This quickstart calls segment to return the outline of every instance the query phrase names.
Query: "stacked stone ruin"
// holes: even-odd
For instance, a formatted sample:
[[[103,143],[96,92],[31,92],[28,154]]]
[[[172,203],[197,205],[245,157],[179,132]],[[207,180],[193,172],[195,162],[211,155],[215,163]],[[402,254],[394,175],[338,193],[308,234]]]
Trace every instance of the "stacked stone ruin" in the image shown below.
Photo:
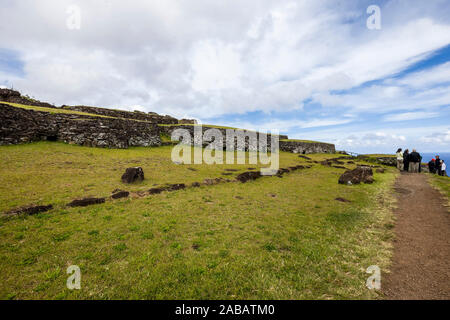
[[[0,89],[0,145],[10,145],[44,140],[51,141],[61,141],[66,143],[92,147],[117,148],[126,148],[135,146],[150,147],[162,145],[161,136],[163,134],[171,136],[173,131],[180,128],[188,130],[193,138],[194,132],[195,120],[185,119],[179,120],[170,116],[164,116],[151,112],[147,113],[137,111],[133,112],[84,106],[66,106],[58,107],[23,96],[17,91],[6,89]],[[287,140],[288,136],[280,135],[279,150],[303,154],[316,153],[335,153],[334,144],[305,142],[293,140]],[[54,113],[11,106],[2,102],[14,103],[23,105],[43,107],[55,109]],[[208,129],[218,130],[226,137],[226,128],[221,128],[203,126],[203,133]],[[270,135],[263,134],[269,148],[271,139]],[[226,140],[218,147],[226,149]],[[246,139],[246,150],[255,151],[250,148]],[[211,142],[204,142],[203,146],[207,145]],[[256,133],[258,138],[263,133]],[[245,132],[241,130],[239,134]]]

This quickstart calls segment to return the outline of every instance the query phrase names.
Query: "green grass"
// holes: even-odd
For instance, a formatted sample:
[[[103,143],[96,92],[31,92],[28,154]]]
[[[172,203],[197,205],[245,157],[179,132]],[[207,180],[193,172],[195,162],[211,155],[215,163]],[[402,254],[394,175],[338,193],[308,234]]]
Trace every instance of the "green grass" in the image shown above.
[[[375,173],[375,183],[371,185],[345,186],[337,183],[341,169],[316,164],[310,169],[301,170],[279,177],[266,177],[245,184],[232,182],[133,199],[124,199],[84,208],[68,208],[63,205],[75,197],[109,195],[112,189],[145,190],[156,184],[173,183],[187,183],[220,176],[226,168],[238,169],[236,174],[256,165],[176,165],[170,162],[171,147],[118,150],[94,149],[57,143],[42,142],[24,145],[0,147],[0,211],[31,203],[55,203],[55,210],[37,215],[0,220],[0,267],[2,274],[0,285],[0,298],[9,299],[309,299],[377,298],[377,293],[365,289],[366,267],[376,264],[384,271],[389,266],[392,217],[389,208],[393,201],[390,190],[397,172],[390,168],[386,174]],[[125,167],[140,165],[145,169],[146,181],[127,187],[119,181]],[[82,275],[81,290],[69,291],[66,287],[66,268],[71,265],[79,265]],[[289,153],[280,153],[281,167],[307,163],[304,159]],[[307,155],[319,161],[335,155]],[[336,196],[350,199],[351,203],[335,202]]]
[[[448,177],[443,176],[439,176],[436,174],[428,174],[429,179],[428,179],[431,184],[432,185],[436,188],[444,195],[445,195],[448,201],[448,202],[450,206],[450,178]]]

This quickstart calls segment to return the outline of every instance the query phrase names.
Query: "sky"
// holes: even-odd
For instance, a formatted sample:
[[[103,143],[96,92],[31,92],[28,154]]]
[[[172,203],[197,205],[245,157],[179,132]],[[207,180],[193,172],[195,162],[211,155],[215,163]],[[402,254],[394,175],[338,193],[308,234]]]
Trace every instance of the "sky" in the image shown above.
[[[450,2],[446,0],[347,1],[221,0],[127,0],[70,0],[0,0],[0,86],[14,88],[37,99],[60,105],[88,105],[168,114],[180,118],[194,118],[205,124],[217,124],[256,130],[278,130],[291,138],[314,140],[334,143],[337,149],[361,153],[393,153],[399,147],[426,152],[450,152]],[[374,22],[374,11],[368,9],[372,4],[380,7],[379,28],[369,28],[367,21]]]

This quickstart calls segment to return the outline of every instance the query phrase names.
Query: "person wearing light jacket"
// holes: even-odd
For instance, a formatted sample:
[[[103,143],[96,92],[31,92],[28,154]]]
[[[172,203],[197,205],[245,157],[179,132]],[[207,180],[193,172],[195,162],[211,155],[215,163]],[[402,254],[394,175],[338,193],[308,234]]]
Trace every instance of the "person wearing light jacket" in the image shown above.
[[[403,153],[401,148],[399,148],[396,153],[397,164],[397,168],[401,171],[403,170]]]

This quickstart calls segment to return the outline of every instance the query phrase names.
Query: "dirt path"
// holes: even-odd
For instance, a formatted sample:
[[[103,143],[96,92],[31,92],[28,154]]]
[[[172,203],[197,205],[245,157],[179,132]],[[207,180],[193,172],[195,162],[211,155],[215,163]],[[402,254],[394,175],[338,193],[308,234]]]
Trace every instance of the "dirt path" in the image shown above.
[[[395,188],[398,196],[398,208],[395,212],[396,219],[393,263],[390,274],[385,274],[382,280],[382,290],[386,299],[450,299],[450,214],[444,203],[442,195],[428,184],[426,175],[405,173],[400,175],[396,182]]]

